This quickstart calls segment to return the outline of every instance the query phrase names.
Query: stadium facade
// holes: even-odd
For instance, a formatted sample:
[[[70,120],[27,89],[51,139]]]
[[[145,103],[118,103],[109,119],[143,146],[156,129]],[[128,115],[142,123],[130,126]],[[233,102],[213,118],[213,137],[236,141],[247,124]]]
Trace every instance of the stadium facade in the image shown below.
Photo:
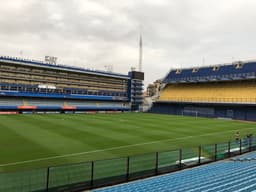
[[[213,66],[194,68],[175,69],[170,71],[163,80],[164,84],[158,100],[153,105],[150,111],[152,112],[169,114],[197,116],[221,118],[226,118],[242,120],[249,120],[256,121],[256,61],[249,61],[245,62],[239,61],[229,64],[217,65]]]
[[[10,57],[0,56],[0,113],[48,112],[68,112],[91,111],[122,111],[139,110],[143,100],[142,94],[143,88],[144,73],[140,72],[132,71],[126,75],[102,71],[95,71],[77,67],[73,67],[65,65],[50,64],[45,62]]]

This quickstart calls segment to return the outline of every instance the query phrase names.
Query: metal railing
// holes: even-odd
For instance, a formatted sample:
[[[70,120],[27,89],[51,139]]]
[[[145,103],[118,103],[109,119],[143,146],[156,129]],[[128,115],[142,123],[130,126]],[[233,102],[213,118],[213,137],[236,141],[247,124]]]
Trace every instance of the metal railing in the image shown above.
[[[256,104],[256,98],[218,98],[214,97],[210,98],[200,97],[188,97],[184,98],[178,97],[163,97],[159,100],[161,101],[182,102],[186,102],[203,103],[233,103],[250,104]]]

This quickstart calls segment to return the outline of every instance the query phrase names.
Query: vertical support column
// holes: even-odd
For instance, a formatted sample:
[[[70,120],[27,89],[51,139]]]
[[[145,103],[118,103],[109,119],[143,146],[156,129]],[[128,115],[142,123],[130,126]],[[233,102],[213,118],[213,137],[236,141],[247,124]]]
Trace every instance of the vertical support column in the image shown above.
[[[49,190],[49,181],[50,169],[51,168],[47,167],[46,178],[46,192],[50,191]]]
[[[242,154],[242,139],[240,139],[240,154]]]
[[[129,168],[130,164],[130,158],[128,155],[127,159],[126,168],[126,179],[128,182],[129,178],[129,172],[130,166]]]
[[[214,155],[214,160],[217,161],[217,144],[215,144]]]
[[[231,145],[230,147],[231,144],[229,140],[228,145],[228,157],[232,156],[231,155],[230,151]]]
[[[158,152],[156,152],[156,156],[155,167],[155,173],[157,176],[158,172],[158,165],[159,161],[158,163],[159,159],[158,161],[159,157],[159,156]]]
[[[179,152],[179,168],[182,169],[182,149],[180,149]]]
[[[201,144],[198,148],[198,164],[201,164]]]
[[[91,164],[91,187],[93,187],[94,183],[94,161],[92,161]]]
[[[252,136],[251,136],[247,139],[249,139],[249,150],[251,153],[252,149]]]

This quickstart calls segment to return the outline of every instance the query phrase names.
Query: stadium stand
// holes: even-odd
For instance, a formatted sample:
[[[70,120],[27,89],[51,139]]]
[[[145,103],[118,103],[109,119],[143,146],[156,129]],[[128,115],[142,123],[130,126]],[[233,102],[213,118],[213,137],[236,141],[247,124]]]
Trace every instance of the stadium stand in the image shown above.
[[[200,191],[210,192],[221,191],[231,192],[236,191],[252,191],[256,190],[256,166],[255,162],[256,152],[253,152],[234,159],[239,159],[243,156],[243,159],[247,159],[247,161],[234,161],[230,160],[213,163],[206,165],[178,172],[133,182],[129,183],[106,188],[96,190],[94,191],[101,192],[112,192],[127,191],[125,192],[134,191],[146,192],[155,191],[187,191],[185,192]]]
[[[229,83],[219,83],[185,84],[180,84],[168,85],[163,91],[161,95],[159,100],[166,101],[173,101],[196,102],[207,102],[230,103],[256,103],[256,84],[253,82],[235,82]]]
[[[28,99],[23,99],[24,103],[24,105],[33,106],[50,106],[48,105],[53,106],[64,106],[65,104],[65,100],[63,100],[59,99],[61,100],[54,99],[56,100],[52,99],[42,99],[26,98]]]
[[[21,113],[25,111],[56,111],[63,112],[71,110],[76,111],[76,110],[85,111],[91,110],[100,111],[122,111],[139,110],[142,103],[143,102],[142,97],[144,73],[140,72],[132,71],[127,75],[108,72],[90,70],[82,68],[63,65],[51,64],[43,62],[10,57],[0,56],[0,111],[15,111]]]
[[[239,157],[234,157],[229,160],[234,161],[252,161],[256,162],[256,152],[251,152],[253,153],[248,153],[243,155],[237,156]]]
[[[0,102],[0,106],[18,106],[23,105],[23,101],[22,99],[12,98],[4,98],[6,97],[2,98],[1,96]]]
[[[256,62],[237,62],[230,64],[197,68],[181,69],[171,70],[163,80],[164,88],[161,90],[159,99],[153,103],[153,106],[150,110],[150,112],[183,115],[187,115],[222,118],[227,118],[243,120],[256,120],[256,85],[255,81],[256,77]]]

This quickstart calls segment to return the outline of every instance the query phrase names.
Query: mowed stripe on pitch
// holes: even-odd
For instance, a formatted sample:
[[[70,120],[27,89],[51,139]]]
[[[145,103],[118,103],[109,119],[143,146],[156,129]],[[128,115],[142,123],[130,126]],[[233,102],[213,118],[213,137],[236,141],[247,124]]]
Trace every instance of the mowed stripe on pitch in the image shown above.
[[[184,136],[186,137],[175,138],[163,140],[154,141],[146,143],[130,144],[132,145],[121,146],[109,148],[83,152],[75,153],[68,154],[55,156],[51,157],[40,158],[31,160],[16,162],[4,164],[1,164],[0,167],[10,166],[13,165],[24,164],[28,163],[41,161],[55,159],[68,157],[77,156],[93,153],[97,153],[102,152],[116,150],[133,147],[140,146],[149,145],[164,142],[181,140],[188,139],[196,137],[202,137],[214,135],[218,135],[229,132],[233,132],[233,130],[229,130],[231,131],[225,131],[221,133],[220,132],[216,133],[211,133],[194,136]],[[251,129],[255,129],[253,128],[248,128],[248,130]]]
[[[206,144],[218,142],[226,142],[229,138],[233,139],[235,131],[238,128],[245,133],[249,130],[253,133],[253,124],[212,119],[150,114],[132,114],[115,114],[111,115],[107,114],[85,115],[61,115],[57,114],[51,115],[29,115],[7,116],[0,116],[0,129],[2,138],[9,138],[0,140],[0,146],[5,150],[1,159],[2,165],[10,163],[28,161],[32,160],[33,162],[19,165],[8,168],[2,167],[5,170],[10,170],[39,167],[66,163],[71,163],[120,157],[124,156],[151,152],[165,150],[172,150],[184,146],[198,146],[198,144]],[[48,160],[37,161],[42,158],[53,158]],[[200,136],[206,134],[213,135],[210,137]],[[11,145],[11,150],[3,147]],[[10,133],[15,131],[15,135]],[[183,137],[187,139],[178,139]],[[221,134],[216,135],[219,131]]]

